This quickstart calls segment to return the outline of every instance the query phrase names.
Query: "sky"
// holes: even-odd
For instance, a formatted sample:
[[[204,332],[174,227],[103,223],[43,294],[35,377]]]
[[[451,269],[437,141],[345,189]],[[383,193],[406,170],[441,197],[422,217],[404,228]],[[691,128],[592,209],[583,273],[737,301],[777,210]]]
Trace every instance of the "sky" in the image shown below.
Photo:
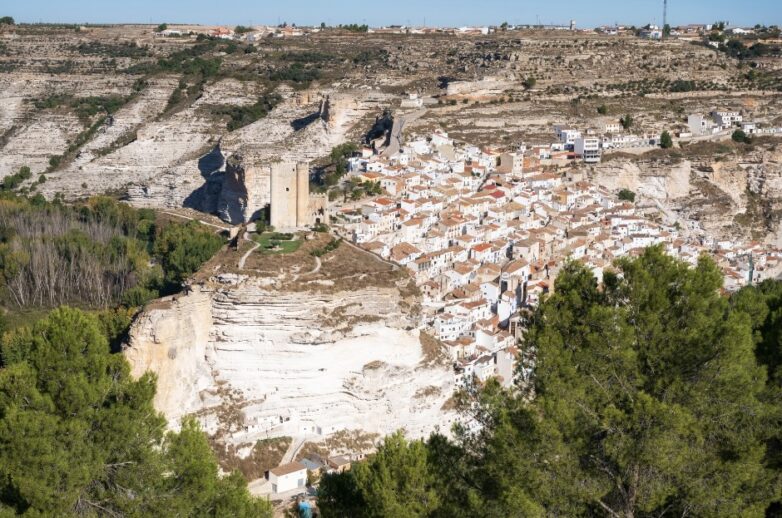
[[[425,24],[431,26],[497,25],[505,21],[512,24],[567,24],[572,18],[580,28],[609,24],[644,25],[648,23],[662,24],[663,0],[393,0],[384,2],[364,0],[0,0],[0,16],[11,16],[19,22],[106,23],[192,23],[218,25],[295,23],[301,25],[364,23],[374,26],[397,24],[419,26]],[[725,20],[734,25],[782,25],[782,0],[669,0],[668,19],[670,24],[704,23]]]

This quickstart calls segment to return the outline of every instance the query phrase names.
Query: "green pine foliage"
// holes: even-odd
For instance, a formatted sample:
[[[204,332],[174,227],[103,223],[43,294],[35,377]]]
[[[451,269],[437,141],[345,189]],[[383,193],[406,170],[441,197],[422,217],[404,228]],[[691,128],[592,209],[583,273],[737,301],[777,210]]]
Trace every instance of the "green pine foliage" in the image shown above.
[[[673,147],[673,141],[671,136],[669,132],[667,131],[663,131],[661,135],[660,144],[663,149],[668,149]]]
[[[631,203],[635,201],[636,196],[634,192],[628,189],[624,188],[622,189],[621,189],[618,195],[618,199],[623,201],[627,201]]]
[[[462,393],[458,398],[463,411],[478,422],[479,427],[456,427],[454,440],[434,434],[425,445],[395,437],[381,447],[377,456],[356,467],[351,475],[324,476],[320,490],[324,516],[433,516],[464,517],[527,516],[707,516],[711,517],[764,516],[780,499],[780,350],[780,329],[782,322],[782,284],[772,282],[744,290],[731,299],[720,294],[723,276],[711,259],[701,258],[695,267],[666,255],[660,247],[652,247],[636,260],[622,258],[599,286],[591,271],[577,262],[567,264],[559,274],[553,292],[527,320],[523,355],[515,389],[507,390],[494,381]]]
[[[223,239],[210,230],[206,229],[198,222],[191,221],[182,225],[170,225],[164,228],[155,239],[154,248],[155,255],[159,257],[164,271],[166,281],[172,284],[179,284],[199,268],[203,263],[214,255],[223,246]]]
[[[179,433],[164,433],[164,420],[154,409],[155,377],[148,373],[137,380],[131,379],[129,366],[121,354],[111,354],[104,327],[98,318],[75,309],[65,307],[55,310],[32,327],[19,329],[4,337],[0,353],[0,515],[24,514],[34,516],[213,516],[271,517],[268,503],[250,497],[244,480],[237,474],[222,478],[218,474],[218,465],[205,437],[194,420],[186,420]]]
[[[426,444],[420,441],[406,441],[400,432],[386,438],[374,456],[367,462],[359,463],[350,471],[324,477],[319,488],[318,506],[324,518],[352,516],[380,517],[409,517],[428,516],[440,507],[440,498],[435,489],[434,470],[429,464]]]

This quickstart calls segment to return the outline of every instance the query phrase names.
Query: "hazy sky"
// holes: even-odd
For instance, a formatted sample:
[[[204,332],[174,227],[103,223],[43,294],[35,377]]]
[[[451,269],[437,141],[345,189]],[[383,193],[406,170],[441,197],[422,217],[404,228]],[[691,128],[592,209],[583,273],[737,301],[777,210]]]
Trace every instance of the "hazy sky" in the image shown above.
[[[127,22],[226,24],[274,24],[285,21],[302,25],[352,23],[366,23],[373,26],[397,24],[455,26],[471,24],[498,24],[504,21],[515,24],[536,23],[539,16],[541,23],[566,23],[573,18],[581,28],[617,22],[638,25],[662,21],[662,0],[393,0],[389,1],[353,0],[53,0],[0,0],[0,16],[9,15],[22,22],[114,23]],[[782,25],[782,0],[669,0],[669,23],[679,24],[727,20],[736,25],[773,24]]]

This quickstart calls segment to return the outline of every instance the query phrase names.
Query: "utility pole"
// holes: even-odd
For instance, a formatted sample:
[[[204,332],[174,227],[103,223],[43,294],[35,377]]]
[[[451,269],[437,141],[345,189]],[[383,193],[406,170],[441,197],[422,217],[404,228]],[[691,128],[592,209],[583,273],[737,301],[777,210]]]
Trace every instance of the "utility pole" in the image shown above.
[[[663,20],[663,25],[661,37],[662,40],[665,40],[666,36],[665,31],[666,33],[667,19],[667,6],[668,0],[663,0],[664,5]]]

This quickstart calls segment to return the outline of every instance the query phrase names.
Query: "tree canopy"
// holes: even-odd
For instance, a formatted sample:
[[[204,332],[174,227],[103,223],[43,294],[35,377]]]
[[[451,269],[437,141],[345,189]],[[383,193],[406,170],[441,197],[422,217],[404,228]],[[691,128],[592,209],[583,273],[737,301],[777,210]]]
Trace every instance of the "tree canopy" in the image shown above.
[[[671,136],[669,132],[667,131],[663,131],[661,135],[660,142],[661,147],[664,149],[668,149],[672,147],[673,147],[673,141]]]
[[[17,308],[41,307],[51,308],[64,303],[94,308],[111,307],[120,303],[135,307],[159,295],[178,291],[182,280],[194,272],[222,246],[223,239],[211,230],[194,221],[183,224],[168,221],[159,225],[154,211],[134,208],[106,197],[95,197],[80,205],[67,206],[57,201],[51,203],[40,197],[29,199],[3,192],[0,207],[0,303]],[[29,177],[29,169],[22,168],[19,174]]]
[[[272,516],[265,501],[251,499],[242,476],[219,477],[217,463],[205,437],[194,420],[186,420],[179,433],[164,433],[164,419],[153,410],[152,401],[155,391],[155,376],[146,375],[137,380],[131,379],[129,366],[122,355],[110,353],[109,344],[96,317],[75,309],[64,307],[53,311],[31,328],[23,328],[4,336],[0,353],[0,514],[23,514],[53,516],[87,515],[132,516]]]
[[[399,432],[386,438],[376,454],[367,462],[359,463],[350,471],[325,477],[320,485],[318,505],[324,518],[352,516],[362,516],[382,518],[391,516],[400,518],[426,516],[439,507],[439,497],[435,489],[434,473],[429,463],[426,445],[420,441],[407,442]]]
[[[635,200],[636,196],[634,192],[626,188],[622,188],[619,192],[618,196],[619,200],[626,201],[633,203]]]

